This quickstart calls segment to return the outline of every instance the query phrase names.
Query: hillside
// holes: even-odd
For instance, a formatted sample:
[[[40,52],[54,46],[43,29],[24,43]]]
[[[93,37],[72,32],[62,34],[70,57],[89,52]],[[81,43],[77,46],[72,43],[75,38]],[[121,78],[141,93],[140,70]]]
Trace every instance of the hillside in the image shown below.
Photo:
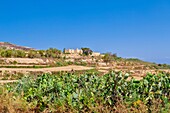
[[[23,50],[35,50],[33,48],[22,46],[17,45],[6,42],[0,42],[0,47],[7,48],[5,49],[10,49]]]

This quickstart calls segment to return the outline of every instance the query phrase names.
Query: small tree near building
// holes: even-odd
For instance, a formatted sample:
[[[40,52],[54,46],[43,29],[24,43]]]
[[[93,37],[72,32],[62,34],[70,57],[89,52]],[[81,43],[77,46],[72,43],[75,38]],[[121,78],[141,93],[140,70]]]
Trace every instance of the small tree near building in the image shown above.
[[[106,64],[107,66],[108,64],[108,63],[112,62],[117,56],[117,54],[107,53],[106,53],[103,58],[103,60]]]
[[[90,56],[88,55],[92,55],[93,51],[89,48],[81,48],[83,52],[83,55]]]

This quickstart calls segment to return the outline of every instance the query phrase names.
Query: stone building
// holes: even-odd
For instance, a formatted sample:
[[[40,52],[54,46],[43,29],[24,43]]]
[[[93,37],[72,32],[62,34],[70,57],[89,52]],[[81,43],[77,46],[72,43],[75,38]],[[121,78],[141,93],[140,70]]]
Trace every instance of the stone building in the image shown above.
[[[75,49],[64,49],[64,51],[63,52],[67,54],[83,54],[83,50],[81,49],[77,49],[79,48]],[[92,55],[90,56],[99,56],[102,55],[98,52],[92,52]]]
[[[69,54],[82,54],[83,53],[82,49],[77,49],[79,48],[75,49],[66,49],[65,48],[64,53]]]
[[[93,51],[92,56],[100,56],[100,53],[98,52],[94,52]]]

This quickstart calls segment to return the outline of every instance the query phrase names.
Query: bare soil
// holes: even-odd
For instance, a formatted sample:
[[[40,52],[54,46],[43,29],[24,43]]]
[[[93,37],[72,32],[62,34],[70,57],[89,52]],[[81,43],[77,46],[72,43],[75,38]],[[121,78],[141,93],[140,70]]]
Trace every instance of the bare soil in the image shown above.
[[[46,64],[47,62],[42,59],[38,58],[0,58],[0,60],[3,60],[7,63],[14,62],[14,61],[20,64]]]
[[[70,66],[57,67],[43,68],[37,68],[39,69],[33,68],[0,68],[0,71],[8,71],[23,72],[54,72],[65,71],[80,70],[89,70],[94,68],[92,67],[78,66],[74,65],[70,65]]]
[[[45,67],[49,65],[38,65],[26,64],[2,64],[4,65],[0,64],[0,66],[11,66],[24,67],[24,66],[27,67],[31,66],[30,67],[34,66],[38,66]]]
[[[19,80],[0,80],[0,84],[10,83],[17,82]]]

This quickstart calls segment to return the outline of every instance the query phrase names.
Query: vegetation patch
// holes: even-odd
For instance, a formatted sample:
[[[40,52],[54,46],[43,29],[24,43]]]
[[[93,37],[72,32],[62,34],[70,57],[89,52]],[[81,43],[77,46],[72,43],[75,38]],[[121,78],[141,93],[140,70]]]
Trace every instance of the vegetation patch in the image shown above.
[[[169,102],[170,96],[170,74],[166,73],[162,73],[155,75],[149,74],[143,79],[139,81],[133,79],[127,80],[130,74],[123,74],[120,72],[116,73],[112,72],[103,76],[99,76],[94,73],[89,73],[77,75],[69,73],[67,73],[60,75],[56,75],[44,74],[36,78],[30,77],[31,76],[22,78],[18,84],[8,85],[6,86],[9,93],[14,93],[13,98],[19,97],[25,101],[29,105],[29,109],[38,112],[46,111],[57,112],[101,112],[112,111],[118,112],[122,108],[130,112],[154,112],[155,110],[159,112],[165,112],[169,110],[170,100]]]

